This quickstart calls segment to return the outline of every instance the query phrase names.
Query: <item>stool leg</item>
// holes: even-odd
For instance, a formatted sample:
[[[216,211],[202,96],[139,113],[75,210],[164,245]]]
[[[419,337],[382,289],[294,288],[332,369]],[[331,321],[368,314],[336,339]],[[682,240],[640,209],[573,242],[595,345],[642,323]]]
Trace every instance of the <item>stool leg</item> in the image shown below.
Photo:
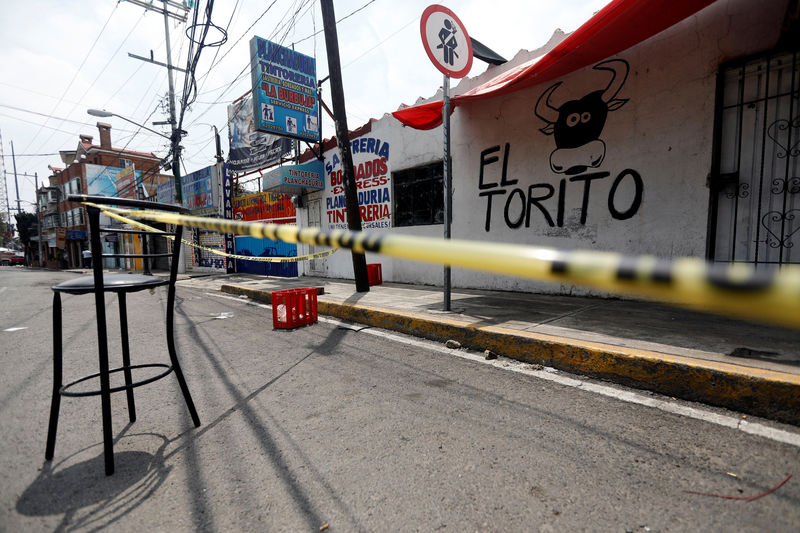
[[[97,287],[102,288],[102,278],[99,284],[95,282],[95,290],[98,338],[99,366],[101,393],[101,403],[103,427],[103,436],[105,467],[105,475],[112,475],[114,471],[112,424],[112,418],[110,396],[110,383],[107,338],[107,327],[103,291]]]
[[[136,419],[136,413],[134,399],[134,391],[130,386],[132,382],[132,377],[130,367],[129,342],[128,337],[126,299],[126,293],[119,291],[118,296],[121,334],[122,352],[125,384],[129,387],[126,391],[129,419],[132,424]]]
[[[189,411],[195,427],[199,427],[201,424],[187,385],[181,369],[180,364],[177,358],[173,342],[171,337],[168,337],[168,347],[171,363]]]
[[[46,447],[45,459],[50,460],[53,458],[61,396],[60,391],[62,384],[62,330],[61,301],[59,292],[54,292],[53,303],[53,386]]]
[[[195,427],[200,427],[200,421],[184,377],[176,353],[174,341],[174,319],[173,312],[175,295],[174,292],[174,283],[169,286],[168,294],[166,331],[168,350],[172,366]]]

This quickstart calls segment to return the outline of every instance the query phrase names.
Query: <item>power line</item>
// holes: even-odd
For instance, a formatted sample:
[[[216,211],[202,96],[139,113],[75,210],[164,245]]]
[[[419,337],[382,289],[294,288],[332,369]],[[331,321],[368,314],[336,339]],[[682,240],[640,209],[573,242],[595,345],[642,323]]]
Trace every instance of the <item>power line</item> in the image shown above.
[[[34,157],[53,156],[60,155],[58,151],[54,153],[46,153],[24,154],[15,154],[15,157]]]
[[[90,85],[85,94],[87,94],[94,86],[103,74],[108,66],[124,44],[130,37],[143,18],[142,15],[136,22],[117,48],[111,55],[105,65],[100,70],[100,71]],[[81,104],[77,103],[69,110],[68,114],[71,114]],[[52,133],[42,144],[42,146],[46,145],[52,137]]]
[[[270,39],[274,39],[277,34],[283,29],[287,28],[283,35],[278,41],[278,44],[282,45],[288,34],[289,30],[293,28],[298,14],[311,0],[304,0],[292,15],[290,20],[283,22],[281,26],[277,27],[270,35]],[[215,100],[214,103],[218,103],[222,98],[243,76],[249,69],[252,69],[252,62],[255,56],[251,56],[250,61],[219,95]],[[212,109],[209,105],[204,111],[194,118],[193,124]],[[290,12],[288,11],[281,20]]]
[[[201,92],[198,94],[206,94],[214,92],[224,88],[224,89],[213,102],[202,102],[209,106],[199,115],[195,117],[195,121],[205,115],[210,109],[210,107],[218,103],[222,103],[223,96],[239,81],[245,76],[252,67],[252,62],[255,57],[251,57],[249,62],[236,76],[233,80],[226,85],[215,88],[205,92]],[[266,13],[274,5],[277,0],[275,0],[268,7],[256,20],[253,24],[250,25],[240,37],[217,63],[211,66],[216,66],[235,46],[247,33]],[[336,24],[338,24],[356,14],[375,2],[375,0],[370,1],[339,19]],[[304,38],[294,42],[293,44],[299,43],[313,37],[322,32],[321,29]],[[270,38],[278,33],[290,23],[286,22],[281,27],[277,27],[272,33]],[[295,12],[292,18],[291,22],[295,21],[299,12],[303,9],[302,4]],[[287,29],[279,43],[281,46],[293,25]],[[407,23],[399,30],[386,39],[387,40],[409,25]],[[204,79],[211,72],[211,68],[203,77]],[[309,7],[313,7],[313,1]],[[363,53],[358,59],[364,55]]]
[[[22,91],[27,94],[28,93],[33,94],[44,97],[54,100],[58,100],[58,97],[35,90],[29,87],[24,87],[1,81],[0,80],[0,84],[17,90]],[[67,100],[63,100],[64,103],[74,104],[79,103],[73,101]]]
[[[94,124],[83,122],[47,114],[15,106],[4,104],[0,104],[0,108],[1,107],[27,113],[52,119],[61,121],[61,123],[68,122],[78,124],[84,126],[94,127]],[[121,129],[120,131],[130,132],[132,130],[125,130]],[[35,123],[31,122],[33,124],[39,124]],[[61,130],[55,130],[58,131],[63,131]]]
[[[35,122],[23,119],[10,115],[5,114],[0,112],[0,116],[1,116],[15,120],[21,122],[34,125],[43,128],[53,130],[62,133],[70,135],[74,135],[74,131],[68,131],[59,129],[52,126],[48,126],[44,125],[40,122]]]
[[[259,22],[274,5],[278,0],[274,0],[267,7],[230,47],[216,63],[212,62],[207,72],[199,79],[204,80],[211,72],[213,68],[217,66],[235,47],[247,34],[255,25]],[[216,89],[212,89],[211,91],[218,90]]]
[[[240,0],[236,0],[235,4],[225,28],[225,33],[227,34],[234,17],[236,15]],[[209,73],[215,63],[219,54],[222,49],[222,46],[216,48],[215,54],[211,61],[212,67],[209,68]],[[201,91],[207,77],[208,72],[205,75],[201,77],[201,84],[197,91]]]
[[[77,78],[81,70],[90,56],[94,48],[107,27],[116,10],[118,4],[115,4],[109,16],[78,68],[72,78],[67,87],[62,93],[62,95],[58,102],[54,107],[51,113],[55,112],[63,99],[63,96],[67,94],[72,85]],[[38,136],[44,124],[42,125],[23,151],[27,151]]]
[[[336,24],[338,24],[354,15],[367,7],[371,4],[377,0],[371,0],[347,15],[337,20]],[[325,30],[318,30],[310,35],[292,43],[294,45],[298,44],[315,36],[323,32]]]

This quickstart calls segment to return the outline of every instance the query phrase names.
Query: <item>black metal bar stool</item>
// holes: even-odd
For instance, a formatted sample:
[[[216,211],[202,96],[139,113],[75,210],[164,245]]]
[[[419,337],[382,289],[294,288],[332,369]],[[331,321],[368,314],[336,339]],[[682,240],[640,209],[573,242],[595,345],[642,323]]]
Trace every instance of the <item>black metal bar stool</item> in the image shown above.
[[[102,254],[100,233],[140,233],[139,231],[100,227],[100,208],[87,206],[89,224],[93,274],[65,281],[52,287],[54,293],[53,306],[53,387],[45,458],[49,460],[53,459],[61,396],[101,396],[105,466],[106,475],[114,474],[114,466],[110,393],[126,391],[130,423],[136,419],[133,389],[165,377],[171,373],[175,374],[194,425],[198,427],[200,422],[176,354],[174,339],[174,315],[175,285],[178,271],[182,226],[176,225],[174,233],[157,234],[175,236],[172,254]],[[94,293],[95,299],[99,360],[99,372],[82,377],[67,384],[62,385],[62,334],[61,293],[80,295]],[[168,288],[166,315],[166,335],[170,364],[154,363],[131,365],[128,338],[126,294],[166,285]],[[140,258],[145,262],[152,258],[171,256],[169,279],[149,275],[131,274],[103,274],[103,258]],[[106,291],[116,293],[118,297],[123,366],[113,369],[109,368],[105,298]],[[138,208],[156,209],[185,213],[185,209],[179,206],[129,199],[80,195],[68,195],[70,201]],[[158,368],[157,374],[133,383],[131,369]],[[100,390],[84,391],[69,390],[74,386],[99,377]],[[110,374],[123,372],[124,385],[110,387]]]

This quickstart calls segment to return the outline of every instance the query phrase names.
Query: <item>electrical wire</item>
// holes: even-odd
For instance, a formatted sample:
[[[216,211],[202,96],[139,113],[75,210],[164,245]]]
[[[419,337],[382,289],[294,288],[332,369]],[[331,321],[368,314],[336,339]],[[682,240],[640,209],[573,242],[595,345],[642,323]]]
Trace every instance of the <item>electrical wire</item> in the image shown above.
[[[367,7],[371,4],[377,0],[370,0],[369,2],[345,16],[336,21],[337,25],[343,21],[349,18]],[[294,45],[298,44],[315,36],[325,31],[323,30],[325,29],[316,31],[310,35],[292,43]]]
[[[198,9],[195,13],[192,26],[187,29],[187,38],[191,29],[190,44],[180,112],[178,122],[177,131],[179,135],[181,131],[186,110],[194,101],[197,95],[197,85],[195,73],[203,48],[210,47],[221,47],[227,40],[227,31],[214,24],[211,20],[211,16],[213,11],[214,0],[207,0],[205,12],[205,19],[203,23],[198,25],[197,20]],[[212,27],[221,32],[222,36],[220,40],[210,43],[205,42],[210,28]],[[195,33],[198,27],[202,27],[200,40],[195,40]],[[198,49],[192,54],[195,43]]]
[[[118,3],[113,6],[113,8],[102,28],[73,76],[66,89],[62,93],[62,95],[59,100],[53,108],[51,114],[55,112],[63,99],[63,96],[66,95],[71,88],[78,76],[78,75],[100,39],[116,11]],[[28,144],[23,151],[27,151],[39,135],[44,124],[43,124]]]
[[[0,103],[0,107],[31,114],[48,118],[61,121],[61,123],[68,122],[81,125],[91,127],[95,125],[88,123],[65,118],[34,111],[32,110]],[[118,131],[130,132],[132,130],[126,130],[122,129]],[[30,123],[39,124],[32,122]],[[59,131],[64,131],[62,130],[56,130]]]
[[[293,14],[291,20],[284,22],[272,32],[268,40],[273,40],[280,31],[285,29],[283,36],[277,40],[281,46],[285,40],[288,33],[294,26],[298,14],[306,5],[310,4],[313,6],[312,0],[304,0]],[[255,57],[252,55],[250,61],[226,87],[213,102],[218,103],[227,92],[230,91],[239,80],[252,69],[252,63]],[[200,118],[211,110],[211,105],[198,115],[192,123],[196,122]],[[281,20],[291,11],[287,9],[287,12]]]
[[[234,85],[246,76],[252,68],[252,64],[254,57],[251,57],[247,65],[238,73],[234,79],[225,86],[221,86],[198,94],[206,94],[217,91],[224,88],[220,94],[211,102],[202,102],[209,106],[199,115],[195,119],[195,121],[203,116],[210,111],[211,106],[221,103],[229,103],[237,100],[223,101],[222,99],[226,93],[228,93]],[[221,61],[246,34],[266,13],[274,4],[278,0],[274,0],[268,7],[245,32],[231,47],[220,60]],[[343,21],[353,16],[375,2],[375,0],[370,1],[341,18],[337,21],[337,25]],[[319,34],[325,30],[319,30],[304,38],[294,42],[293,45],[302,42]],[[270,37],[270,41],[282,29],[286,27],[288,23],[284,23],[282,27],[276,28]],[[293,23],[297,15],[303,8],[303,4],[295,12],[292,21]],[[292,27],[288,28],[283,37],[278,44],[282,45],[289,30]],[[310,2],[309,9],[313,8],[315,2]],[[399,30],[385,40],[393,36],[401,30]],[[360,118],[356,115],[350,113],[353,117]],[[408,23],[400,29],[405,29]],[[205,78],[210,72],[209,68],[209,72],[204,75]]]
[[[220,52],[223,49],[220,45],[216,50],[215,54],[210,63],[213,66],[209,68],[209,71],[200,78],[201,82],[199,88],[198,86],[198,91],[201,91],[206,80],[208,75],[215,64]],[[238,13],[237,9],[238,9],[240,0],[236,0],[230,17],[225,27],[225,33],[227,34],[234,17]]]
[[[212,63],[208,70],[200,79],[205,80],[210,73],[235,47],[260,20],[265,16],[278,0],[273,0],[267,7],[230,47],[216,63],[212,61]],[[214,91],[218,89],[213,89],[210,91]],[[204,92],[199,94],[205,94]]]

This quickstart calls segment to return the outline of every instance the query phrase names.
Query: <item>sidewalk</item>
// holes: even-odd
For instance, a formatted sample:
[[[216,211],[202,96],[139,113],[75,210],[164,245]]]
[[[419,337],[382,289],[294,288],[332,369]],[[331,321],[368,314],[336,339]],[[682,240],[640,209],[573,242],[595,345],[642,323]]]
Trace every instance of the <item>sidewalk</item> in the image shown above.
[[[800,331],[767,326],[647,302],[463,289],[451,290],[451,312],[442,312],[443,296],[442,288],[392,283],[371,286],[369,293],[356,293],[354,281],[314,277],[284,278],[238,274],[234,275],[212,275],[192,281],[213,289],[270,303],[272,291],[302,287],[317,287],[319,314],[443,342],[456,339],[462,347],[588,375],[647,390],[800,425]]]

